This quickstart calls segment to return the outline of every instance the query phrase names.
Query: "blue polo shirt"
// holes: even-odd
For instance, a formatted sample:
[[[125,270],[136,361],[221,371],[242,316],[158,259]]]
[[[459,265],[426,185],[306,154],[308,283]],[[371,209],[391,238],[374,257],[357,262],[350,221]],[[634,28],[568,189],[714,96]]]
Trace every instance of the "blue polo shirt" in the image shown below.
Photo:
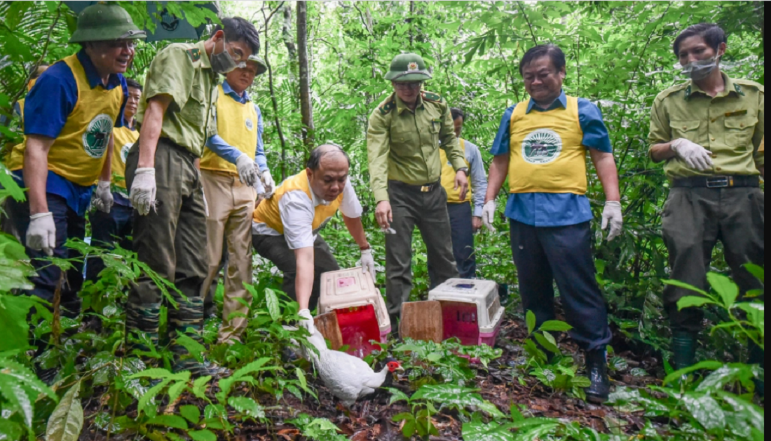
[[[65,62],[57,62],[43,73],[39,78],[25,100],[24,113],[24,135],[37,135],[52,138],[57,138],[78,101],[78,90],[76,81],[70,68]],[[83,217],[89,205],[93,191],[93,186],[86,187],[77,185],[49,170],[46,191],[66,199],[68,207]],[[108,91],[120,86],[123,90],[124,100],[119,114],[114,127],[123,127],[124,112],[128,94],[128,88],[123,74],[111,74],[107,86],[104,86],[96,68],[83,49],[77,54],[78,60],[83,65],[90,88],[103,87]],[[25,187],[21,170],[13,173],[21,186]]]
[[[560,194],[542,193],[523,193],[521,194],[510,194],[505,213],[508,218],[524,224],[539,227],[561,227],[575,225],[587,222],[593,219],[590,202],[586,196],[569,193]],[[584,135],[582,143],[586,148],[608,153],[613,152],[609,134],[604,122],[601,110],[589,100],[578,98],[579,122]],[[512,106],[505,111],[491,151],[494,156],[504,155],[510,153],[510,128],[511,118],[516,106]],[[563,91],[558,100],[553,103],[548,109],[542,110],[531,98],[527,110],[528,115],[531,111],[544,112],[567,107],[567,96]]]
[[[218,135],[214,135],[207,140],[206,147],[219,156],[232,164],[236,164],[237,160],[242,154],[240,150],[230,145],[222,138]],[[264,125],[261,111],[258,105],[254,104],[258,120],[257,128],[257,142],[255,156],[255,162],[263,173],[269,171],[268,165],[264,150],[263,136],[264,130]],[[249,95],[245,90],[241,96],[234,91],[226,80],[222,82],[223,91],[227,96],[240,103],[245,104],[252,101]]]

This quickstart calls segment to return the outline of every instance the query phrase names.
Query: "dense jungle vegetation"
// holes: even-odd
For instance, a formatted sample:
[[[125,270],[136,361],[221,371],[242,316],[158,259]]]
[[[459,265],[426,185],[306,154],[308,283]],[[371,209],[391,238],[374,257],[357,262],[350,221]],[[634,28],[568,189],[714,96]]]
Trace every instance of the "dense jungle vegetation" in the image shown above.
[[[537,330],[517,300],[517,272],[512,260],[503,216],[497,232],[477,235],[479,277],[510,286],[507,321],[496,349],[408,342],[386,346],[368,361],[377,365],[389,355],[402,361],[407,371],[385,394],[350,410],[339,410],[306,361],[289,361],[283,354],[299,337],[281,327],[297,315],[297,307],[279,292],[280,278],[267,262],[255,256],[252,317],[244,345],[216,346],[217,320],[207,322],[208,357],[235,372],[221,381],[169,372],[170,353],[162,346],[143,356],[158,360],[160,368],[149,369],[133,354],[124,354],[126,289],[146,268],[129,251],[106,252],[76,241],[69,244],[106,261],[99,283],[87,285],[81,294],[88,312],[73,321],[48,312],[34,300],[17,294],[29,285],[25,251],[15,238],[0,234],[0,440],[273,440],[462,439],[467,441],[550,440],[764,440],[764,405],[755,398],[755,382],[765,375],[759,367],[745,365],[749,340],[764,346],[764,303],[739,303],[719,248],[712,268],[708,326],[698,356],[705,362],[687,372],[687,381],[669,367],[669,332],[660,296],[668,276],[667,255],[661,236],[661,212],[669,187],[662,170],[646,156],[650,106],[658,92],[684,81],[671,48],[675,36],[691,24],[716,21],[729,33],[728,52],[721,66],[729,75],[764,82],[764,2],[546,2],[524,1],[447,2],[217,2],[222,16],[239,15],[251,20],[262,34],[262,55],[271,67],[249,90],[264,114],[266,151],[273,175],[286,177],[300,171],[311,147],[327,140],[342,145],[353,159],[352,179],[365,206],[365,225],[379,265],[384,262],[384,239],[376,226],[366,158],[366,118],[391,91],[383,77],[393,56],[408,50],[423,54],[435,78],[425,86],[468,114],[463,136],[481,146],[489,164],[489,150],[505,108],[527,98],[517,64],[524,52],[537,43],[558,43],[568,55],[567,93],[596,101],[604,113],[619,165],[626,225],[623,237],[609,244],[597,232],[596,253],[599,281],[610,304],[614,334],[611,363],[616,392],[607,406],[589,406],[581,400],[584,383],[577,347],[563,335],[566,325]],[[13,103],[24,97],[29,74],[42,62],[51,63],[79,50],[68,43],[77,16],[62,2],[4,1],[0,3],[0,112],[11,119],[0,128],[2,146],[20,141],[17,121],[11,117]],[[35,338],[52,341],[44,363],[63,367],[53,386],[37,379],[29,352],[31,323]],[[344,268],[355,265],[359,251],[338,218],[323,233]],[[167,11],[198,26],[217,18],[192,2],[167,2]],[[142,81],[154,55],[169,42],[140,43],[129,76]],[[415,299],[426,295],[429,276],[420,238],[415,235]],[[153,26],[146,2],[120,2],[140,25]],[[0,164],[0,199],[25,197]],[[598,215],[604,199],[598,178],[591,176],[590,195]],[[312,115],[300,111],[307,79]],[[298,31],[307,39],[307,60],[298,46]],[[475,365],[457,354],[466,354],[482,361]],[[54,259],[51,264],[66,268],[71,262]],[[299,8],[307,12],[307,21],[296,19]],[[539,347],[554,353],[548,359]],[[763,279],[763,268],[752,268]],[[384,290],[384,274],[377,279]]]

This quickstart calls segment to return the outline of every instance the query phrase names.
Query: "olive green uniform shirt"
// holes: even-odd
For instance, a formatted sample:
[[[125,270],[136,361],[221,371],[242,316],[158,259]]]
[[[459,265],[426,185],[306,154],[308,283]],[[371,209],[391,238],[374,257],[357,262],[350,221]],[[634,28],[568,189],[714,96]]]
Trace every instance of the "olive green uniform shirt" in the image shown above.
[[[372,114],[369,120],[367,143],[371,184],[376,202],[389,201],[388,188],[388,180],[398,181],[411,185],[424,185],[438,182],[441,178],[442,166],[440,158],[439,148],[444,149],[449,160],[455,170],[467,167],[464,154],[456,137],[449,105],[438,95],[424,91],[418,98],[417,106],[414,112],[394,94],[384,101]]]
[[[764,87],[752,81],[732,79],[724,74],[726,90],[713,98],[692,82],[676,86],[665,91],[656,98],[652,108],[649,141],[652,146],[684,138],[704,147],[713,154],[713,171],[700,172],[690,168],[679,158],[670,159],[664,166],[665,172],[670,179],[700,176],[729,175],[759,175],[758,167],[764,167],[764,153],[759,151],[764,135]]]
[[[161,136],[185,148],[198,158],[202,156],[206,140],[217,133],[216,123],[214,117],[217,94],[218,75],[212,70],[209,58],[205,50],[204,41],[196,44],[174,43],[163,49],[152,62],[145,82],[143,95],[137,114],[137,121],[142,124],[148,100],[159,95],[170,95],[173,100],[164,116]]]

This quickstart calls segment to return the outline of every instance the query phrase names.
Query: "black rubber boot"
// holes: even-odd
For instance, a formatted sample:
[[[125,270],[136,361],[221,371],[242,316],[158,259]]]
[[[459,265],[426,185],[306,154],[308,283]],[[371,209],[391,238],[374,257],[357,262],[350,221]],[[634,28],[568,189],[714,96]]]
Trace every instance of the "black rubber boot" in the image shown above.
[[[600,349],[586,353],[586,367],[587,373],[591,382],[591,386],[586,391],[587,401],[594,404],[604,404],[609,398],[611,385],[608,374],[607,355],[605,349]]]
[[[179,309],[169,307],[168,318],[168,336],[171,343],[171,350],[174,354],[174,372],[190,371],[193,377],[199,377],[210,376],[216,378],[220,378],[228,375],[228,371],[201,358],[202,362],[191,354],[188,349],[178,343],[180,333],[203,345],[202,335],[204,322],[204,299],[188,299],[176,298]]]
[[[681,370],[692,366],[696,364],[696,357],[698,334],[693,332],[683,331],[677,331],[673,333],[672,350],[674,354],[671,363],[675,370]]]
[[[157,349],[159,345],[160,304],[151,304],[144,306],[136,306],[128,305],[126,310],[127,356],[138,355],[134,353],[144,353],[151,352],[151,349]]]

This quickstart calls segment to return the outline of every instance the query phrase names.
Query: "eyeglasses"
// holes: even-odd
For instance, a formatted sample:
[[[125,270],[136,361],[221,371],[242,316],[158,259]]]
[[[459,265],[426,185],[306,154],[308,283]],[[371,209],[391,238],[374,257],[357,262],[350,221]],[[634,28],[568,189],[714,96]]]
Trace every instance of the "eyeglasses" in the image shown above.
[[[107,44],[111,49],[126,48],[124,49],[132,50],[136,48],[137,44],[136,40],[116,40],[112,41],[108,41]]]
[[[417,90],[421,88],[422,87],[422,83],[420,82],[416,82],[418,83],[395,83],[395,88],[401,90]]]

